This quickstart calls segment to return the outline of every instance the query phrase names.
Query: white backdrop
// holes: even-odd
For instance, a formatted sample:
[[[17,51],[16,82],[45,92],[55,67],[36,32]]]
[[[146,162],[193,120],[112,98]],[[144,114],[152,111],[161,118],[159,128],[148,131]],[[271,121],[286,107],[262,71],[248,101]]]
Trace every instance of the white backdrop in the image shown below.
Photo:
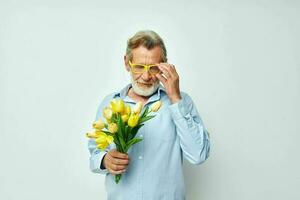
[[[185,172],[188,200],[265,200],[300,199],[299,187],[300,183],[299,137],[300,99],[300,1],[209,1],[137,1],[76,1],[0,0],[0,163],[0,199],[4,200],[105,199],[104,176],[89,171],[87,140],[84,133],[90,129],[98,104],[105,95],[121,88],[130,81],[129,76],[122,65],[127,39],[137,31],[143,29],[152,29],[160,34],[165,41],[169,56],[169,62],[175,64],[181,79],[181,89],[190,94],[197,106],[203,120],[211,135],[212,148],[210,157],[204,165],[194,166],[185,161]]]

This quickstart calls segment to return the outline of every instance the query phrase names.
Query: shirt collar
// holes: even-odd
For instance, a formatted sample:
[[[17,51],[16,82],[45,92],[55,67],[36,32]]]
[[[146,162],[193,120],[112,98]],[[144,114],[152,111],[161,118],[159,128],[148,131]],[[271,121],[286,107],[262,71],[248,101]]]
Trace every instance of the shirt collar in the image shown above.
[[[128,91],[132,86],[131,82],[130,84],[127,85],[122,89],[118,92],[116,93],[115,94],[113,98],[117,98],[117,97],[121,98],[125,101],[131,102],[135,102],[134,101],[130,99],[127,95]],[[161,93],[164,92],[164,93],[166,92],[164,87],[160,84],[159,87],[156,92],[152,94],[150,98],[149,98],[147,103],[148,103],[159,100],[161,97]]]

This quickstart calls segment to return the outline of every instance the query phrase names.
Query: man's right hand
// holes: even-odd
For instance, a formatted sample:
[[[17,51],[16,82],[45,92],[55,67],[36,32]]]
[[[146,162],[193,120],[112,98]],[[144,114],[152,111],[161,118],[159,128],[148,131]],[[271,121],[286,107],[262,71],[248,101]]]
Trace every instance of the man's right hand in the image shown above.
[[[126,154],[120,152],[115,149],[111,149],[113,150],[108,151],[105,156],[104,159],[104,166],[112,175],[121,174],[125,172],[127,167],[129,163],[129,156]]]

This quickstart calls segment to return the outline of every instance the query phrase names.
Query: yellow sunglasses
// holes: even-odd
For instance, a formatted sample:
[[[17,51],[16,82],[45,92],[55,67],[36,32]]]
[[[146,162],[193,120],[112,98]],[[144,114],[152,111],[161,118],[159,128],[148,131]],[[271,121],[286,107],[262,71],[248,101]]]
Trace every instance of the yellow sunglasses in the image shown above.
[[[160,72],[160,71],[159,67],[155,64],[148,65],[142,64],[136,64],[132,63],[129,59],[129,64],[132,69],[133,73],[143,73],[149,71],[150,74],[154,75]]]

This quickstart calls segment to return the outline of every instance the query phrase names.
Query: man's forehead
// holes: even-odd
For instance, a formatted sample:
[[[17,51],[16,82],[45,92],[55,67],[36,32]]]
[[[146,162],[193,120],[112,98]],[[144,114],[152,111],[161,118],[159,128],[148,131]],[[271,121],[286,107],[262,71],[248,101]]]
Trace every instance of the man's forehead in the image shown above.
[[[147,64],[149,62],[154,62],[156,63],[161,61],[161,48],[158,46],[155,47],[151,49],[147,49],[146,47],[141,46],[132,50],[132,60],[136,62],[147,62],[144,64]]]

